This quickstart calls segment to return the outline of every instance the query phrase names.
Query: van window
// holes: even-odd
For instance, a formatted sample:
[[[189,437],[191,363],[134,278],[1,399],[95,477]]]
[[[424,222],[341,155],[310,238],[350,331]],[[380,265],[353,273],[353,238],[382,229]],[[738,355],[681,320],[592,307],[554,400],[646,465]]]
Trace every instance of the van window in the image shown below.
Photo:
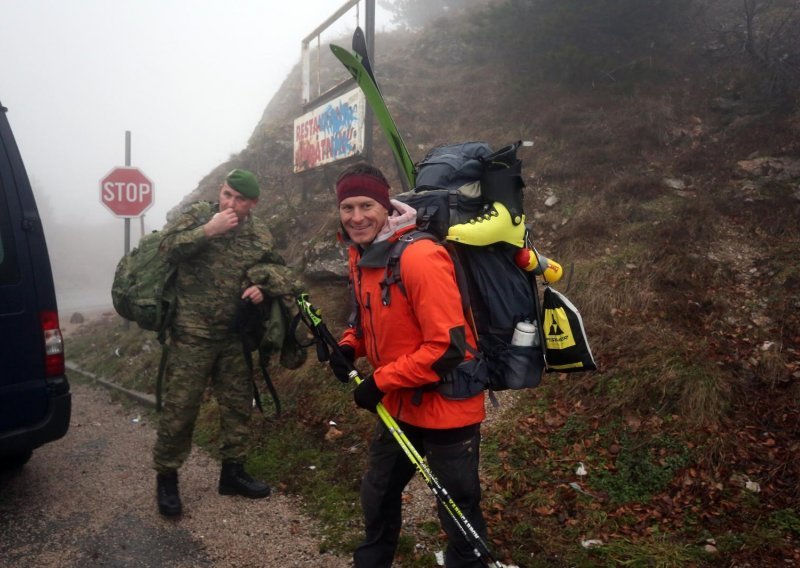
[[[6,191],[1,179],[0,182],[0,285],[14,283],[19,280],[19,273],[18,264],[15,251],[14,240],[11,223],[9,217],[8,205]]]

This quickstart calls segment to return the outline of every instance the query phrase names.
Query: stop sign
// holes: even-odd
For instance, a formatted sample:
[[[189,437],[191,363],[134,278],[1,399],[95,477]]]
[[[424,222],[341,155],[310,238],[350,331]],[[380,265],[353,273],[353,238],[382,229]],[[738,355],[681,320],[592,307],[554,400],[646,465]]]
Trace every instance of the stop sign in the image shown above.
[[[138,217],[153,204],[154,197],[153,192],[153,182],[138,169],[130,167],[117,167],[110,171],[100,182],[101,192],[101,202],[106,206],[116,215],[120,217]]]

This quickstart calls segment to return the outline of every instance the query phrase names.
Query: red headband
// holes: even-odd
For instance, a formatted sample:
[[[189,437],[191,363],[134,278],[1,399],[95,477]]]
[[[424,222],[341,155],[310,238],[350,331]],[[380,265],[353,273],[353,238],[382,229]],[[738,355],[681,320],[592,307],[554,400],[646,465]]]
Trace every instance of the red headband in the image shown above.
[[[392,207],[389,196],[389,186],[378,178],[367,174],[353,174],[345,177],[338,182],[336,186],[337,204],[349,197],[362,196],[368,197],[373,199],[387,209],[387,211],[391,211]]]

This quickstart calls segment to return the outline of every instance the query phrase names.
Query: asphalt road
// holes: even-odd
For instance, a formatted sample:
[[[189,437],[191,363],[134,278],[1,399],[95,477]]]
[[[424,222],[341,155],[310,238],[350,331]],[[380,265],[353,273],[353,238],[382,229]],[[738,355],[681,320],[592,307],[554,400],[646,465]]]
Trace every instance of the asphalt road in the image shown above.
[[[303,514],[295,498],[277,493],[264,500],[219,496],[216,489],[220,465],[196,447],[179,475],[185,514],[176,520],[164,519],[158,514],[155,503],[154,473],[150,468],[150,452],[155,436],[146,414],[133,405],[113,403],[108,392],[99,387],[73,383],[73,414],[69,432],[64,438],[37,449],[28,464],[16,472],[0,471],[0,567],[29,568],[114,567],[199,567],[302,566],[349,567],[349,559],[319,553],[319,532],[313,521]]]

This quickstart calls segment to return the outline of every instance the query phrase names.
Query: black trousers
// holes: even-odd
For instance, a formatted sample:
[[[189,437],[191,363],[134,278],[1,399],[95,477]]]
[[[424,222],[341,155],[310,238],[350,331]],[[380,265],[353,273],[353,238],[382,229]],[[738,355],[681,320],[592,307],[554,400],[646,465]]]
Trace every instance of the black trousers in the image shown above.
[[[360,497],[365,520],[365,541],[354,551],[355,568],[382,568],[391,566],[397,546],[402,523],[401,508],[401,493],[417,470],[387,428],[379,421],[369,451],[369,468],[362,480]],[[446,489],[461,511],[481,537],[486,541],[486,525],[480,507],[481,490],[478,473],[480,436],[480,424],[449,430],[435,430],[418,428],[401,423],[400,427],[420,454],[426,457],[430,468],[442,486]],[[448,543],[445,553],[445,567],[450,568],[475,568],[483,566],[443,505],[437,502],[439,519],[448,537]]]

